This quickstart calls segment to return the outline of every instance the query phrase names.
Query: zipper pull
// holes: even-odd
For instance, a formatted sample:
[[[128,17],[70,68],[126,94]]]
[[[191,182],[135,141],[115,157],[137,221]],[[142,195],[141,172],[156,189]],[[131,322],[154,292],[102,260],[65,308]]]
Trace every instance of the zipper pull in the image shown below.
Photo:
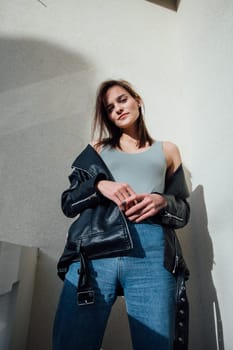
[[[172,273],[175,274],[177,266],[178,266],[179,258],[179,257],[177,254],[175,257],[174,269],[173,267]]]
[[[167,211],[165,211],[164,214],[165,217],[168,217],[182,222],[183,220],[183,218],[177,216],[172,214]]]

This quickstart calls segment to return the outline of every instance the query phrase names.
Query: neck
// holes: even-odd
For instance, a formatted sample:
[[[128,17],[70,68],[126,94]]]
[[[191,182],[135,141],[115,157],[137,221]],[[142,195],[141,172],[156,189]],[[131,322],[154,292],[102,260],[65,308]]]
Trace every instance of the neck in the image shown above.
[[[139,137],[138,133],[138,129],[137,129],[134,124],[134,126],[132,127],[127,129],[123,129],[122,132],[121,138],[119,138],[123,141],[124,140],[131,141],[131,142],[135,141],[137,142]]]
[[[122,142],[137,143],[139,138],[138,133],[138,131],[137,133],[135,129],[134,131],[128,132],[123,131],[122,136],[121,134],[120,141]]]
[[[137,134],[133,134],[125,133],[125,132],[121,135],[120,140],[120,148],[125,151],[134,151],[138,149],[139,147],[139,141],[138,136]]]

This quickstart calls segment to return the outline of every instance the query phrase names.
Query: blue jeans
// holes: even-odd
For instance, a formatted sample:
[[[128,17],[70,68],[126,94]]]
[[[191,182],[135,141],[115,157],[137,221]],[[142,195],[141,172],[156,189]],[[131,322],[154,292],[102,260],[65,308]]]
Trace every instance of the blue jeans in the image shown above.
[[[119,287],[123,287],[131,334],[133,350],[173,350],[176,282],[174,276],[163,267],[164,252],[164,234],[161,226],[147,223],[130,224],[130,229],[134,245],[134,249],[126,255],[113,258],[108,258],[89,261],[92,284],[95,291],[95,303],[83,306],[77,306],[77,290],[79,262],[72,263],[66,277],[58,306],[54,324],[53,341],[53,350],[100,350],[107,321],[112,307],[116,299]]]

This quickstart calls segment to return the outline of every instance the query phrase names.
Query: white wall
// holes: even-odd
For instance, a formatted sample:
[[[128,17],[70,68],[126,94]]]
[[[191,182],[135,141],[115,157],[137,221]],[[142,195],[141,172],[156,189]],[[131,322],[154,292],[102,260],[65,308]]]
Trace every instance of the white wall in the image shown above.
[[[191,124],[191,168],[193,191],[191,198],[193,210],[191,225],[189,262],[192,268],[192,277],[190,281],[192,318],[191,323],[192,344],[194,349],[206,349],[217,350],[214,331],[213,315],[216,309],[216,319],[218,319],[219,350],[224,348],[221,339],[221,327],[223,327],[225,350],[232,348],[233,341],[232,330],[232,318],[230,305],[233,295],[233,283],[230,272],[232,265],[231,257],[232,235],[232,210],[233,206],[232,193],[232,168],[233,124],[232,120],[233,102],[232,96],[233,88],[233,48],[232,43],[233,25],[233,1],[193,1],[181,2],[178,17],[178,33],[180,56],[183,63],[186,115],[189,119]],[[196,336],[196,329],[200,329],[200,337]],[[218,315],[218,306],[221,311]]]
[[[193,272],[189,285],[192,313],[191,349],[208,349],[203,344],[212,345],[212,329],[203,334],[196,305],[203,303],[216,288],[224,329],[225,350],[229,349],[231,342],[229,302],[233,290],[227,269],[230,265],[229,204],[221,212],[221,217],[215,214],[229,199],[227,183],[229,179],[227,165],[229,147],[230,117],[230,59],[232,52],[230,45],[230,23],[232,19],[231,1],[199,1],[181,1],[178,13],[163,8],[141,0],[116,1],[112,0],[44,1],[45,6],[38,1],[16,0],[12,2],[2,0],[0,7],[0,75],[0,102],[1,106],[0,133],[0,147],[2,151],[0,179],[0,196],[2,203],[0,215],[2,237],[12,242],[41,247],[30,330],[29,349],[50,349],[50,335],[55,306],[61,284],[55,276],[55,264],[64,244],[65,234],[71,220],[62,217],[59,207],[61,191],[67,186],[67,177],[72,160],[88,141],[95,90],[99,82],[106,78],[124,78],[130,80],[139,90],[145,99],[147,123],[155,138],[173,140],[179,145],[185,165],[192,176],[193,193],[191,200],[194,207],[191,223],[182,236],[182,242]],[[104,348],[114,350],[118,348],[129,350],[129,336],[120,329],[114,331],[116,336],[112,345],[112,334],[117,314],[113,314],[105,339]],[[209,255],[203,260],[204,267],[196,263],[196,257],[205,256],[206,251],[202,249],[202,233]],[[211,272],[212,260],[211,251],[212,243],[214,248],[214,260],[213,281]],[[201,314],[205,323],[210,316],[213,321],[210,304],[206,317]],[[206,275],[210,286],[206,295],[204,286]],[[225,180],[220,179],[220,168]],[[117,311],[122,315],[122,307]],[[205,274],[199,273],[204,268]]]

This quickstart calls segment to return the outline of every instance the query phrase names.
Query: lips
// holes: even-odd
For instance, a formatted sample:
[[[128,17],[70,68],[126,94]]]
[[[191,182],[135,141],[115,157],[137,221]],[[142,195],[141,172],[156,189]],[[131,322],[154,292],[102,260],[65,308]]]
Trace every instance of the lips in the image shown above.
[[[123,119],[130,113],[124,113],[120,115],[118,119],[119,120]]]

